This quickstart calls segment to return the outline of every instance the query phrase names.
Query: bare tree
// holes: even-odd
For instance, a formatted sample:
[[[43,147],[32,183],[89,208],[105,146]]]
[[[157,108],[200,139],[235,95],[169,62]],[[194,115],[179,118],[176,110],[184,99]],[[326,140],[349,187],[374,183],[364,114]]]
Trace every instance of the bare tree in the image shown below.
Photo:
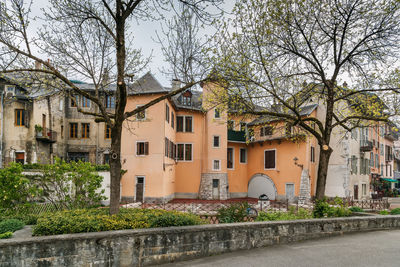
[[[220,46],[214,57],[219,63],[214,74],[222,83],[230,97],[215,97],[216,102],[236,101],[237,111],[242,114],[267,115],[300,127],[316,138],[320,147],[316,195],[319,200],[324,196],[329,160],[333,149],[330,145],[333,129],[342,127],[347,131],[368,124],[372,121],[386,121],[391,114],[384,112],[385,108],[390,107],[393,99],[398,99],[396,79],[392,78],[392,83],[388,78],[398,57],[400,36],[400,5],[399,1],[365,0],[302,0],[282,1],[240,0],[234,8],[235,18],[219,24],[221,31],[215,39]],[[301,115],[302,107],[311,100],[322,105],[325,109],[323,118],[305,117]],[[351,89],[346,86],[338,86],[338,83],[352,78],[353,82]]]
[[[204,1],[158,0],[49,0],[50,8],[44,11],[47,24],[37,36],[27,30],[31,20],[30,11],[32,1],[27,3],[22,0],[9,0],[0,5],[0,40],[2,57],[1,68],[3,73],[12,72],[26,73],[39,72],[51,77],[61,88],[65,88],[72,93],[81,95],[91,100],[98,108],[98,112],[94,113],[85,112],[106,123],[111,129],[111,151],[110,170],[111,174],[110,197],[110,214],[118,213],[119,205],[121,170],[120,152],[121,148],[121,135],[123,122],[130,117],[165,99],[185,90],[202,81],[202,78],[189,81],[182,87],[133,110],[126,111],[128,80],[136,75],[147,62],[141,55],[140,51],[132,49],[133,37],[129,32],[129,21],[136,20],[151,19],[155,18],[162,19],[164,14],[177,4],[181,3],[188,7],[200,19],[204,21],[212,19],[213,14],[208,12],[207,5],[218,6],[223,0],[210,0]],[[102,79],[105,73],[109,73],[110,82],[114,81],[116,85],[116,105],[114,113],[108,113],[99,93],[107,86]],[[68,79],[69,73],[92,81],[97,92],[93,95],[81,89]],[[44,60],[40,51],[51,57],[53,61]],[[43,68],[34,68],[34,61],[42,64]]]

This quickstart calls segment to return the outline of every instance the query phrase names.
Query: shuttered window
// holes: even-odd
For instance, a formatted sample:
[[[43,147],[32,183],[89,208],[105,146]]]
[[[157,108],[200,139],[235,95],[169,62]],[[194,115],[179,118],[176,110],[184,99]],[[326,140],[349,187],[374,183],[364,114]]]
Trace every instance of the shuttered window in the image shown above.
[[[149,143],[147,142],[137,142],[136,145],[137,146],[136,155],[148,155],[149,151]]]
[[[15,126],[24,126],[25,124],[25,110],[23,109],[16,109],[15,112]]]
[[[276,165],[275,158],[276,151],[274,150],[267,150],[263,153],[265,153],[264,162],[264,168],[267,169],[275,169]]]
[[[229,169],[233,169],[234,163],[234,152],[233,148],[227,148],[227,168]]]

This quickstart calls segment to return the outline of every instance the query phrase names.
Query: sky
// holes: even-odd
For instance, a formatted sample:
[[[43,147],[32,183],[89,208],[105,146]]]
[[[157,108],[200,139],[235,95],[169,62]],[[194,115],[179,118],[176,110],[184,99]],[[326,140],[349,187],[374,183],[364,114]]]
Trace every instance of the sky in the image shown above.
[[[134,35],[134,44],[136,49],[141,49],[144,57],[148,57],[152,55],[151,61],[146,70],[142,74],[146,73],[147,71],[151,71],[151,72],[163,86],[169,87],[171,84],[171,78],[161,73],[161,68],[168,68],[168,64],[164,60],[160,44],[156,43],[156,31],[161,32],[161,21],[139,21],[141,22],[131,21],[131,28]],[[38,16],[39,18],[42,14],[40,9],[43,8],[48,4],[48,0],[33,0],[31,17]],[[43,22],[42,20],[36,20],[31,23],[30,28],[31,34],[34,34]],[[234,4],[235,0],[227,0],[223,6],[222,5],[223,10],[230,11]],[[208,26],[204,31],[211,34],[216,30]]]

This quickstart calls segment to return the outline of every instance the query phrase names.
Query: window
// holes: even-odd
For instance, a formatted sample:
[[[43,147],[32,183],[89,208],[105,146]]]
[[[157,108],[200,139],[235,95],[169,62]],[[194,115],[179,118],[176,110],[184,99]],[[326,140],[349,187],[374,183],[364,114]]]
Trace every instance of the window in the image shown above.
[[[234,149],[232,148],[227,148],[227,168],[229,169],[233,169],[234,167]]]
[[[375,168],[379,168],[379,154],[375,154]]]
[[[364,197],[367,193],[367,188],[366,184],[362,184],[362,194]]]
[[[370,167],[374,167],[374,153],[372,152],[370,152]]]
[[[315,161],[315,147],[311,146],[311,153],[310,151],[311,154],[310,161],[314,163]]]
[[[6,85],[5,88],[6,88],[6,92],[9,92],[14,94],[15,92],[15,86],[13,85]]]
[[[136,120],[144,120],[146,119],[146,115],[145,110],[143,110],[136,114]],[[136,108],[143,106],[141,105],[137,105]]]
[[[357,158],[354,154],[351,159],[351,174],[357,174]]]
[[[24,126],[25,124],[25,110],[23,109],[16,109],[15,112],[15,126]]]
[[[177,123],[177,129],[176,127],[177,132],[193,132],[193,125],[192,127],[193,121],[192,116],[178,116],[176,117]]]
[[[273,134],[273,127],[271,126],[264,126],[266,127],[262,127],[260,130],[260,135],[261,137],[265,136],[269,136]]]
[[[65,138],[64,137],[64,127],[65,126],[61,125],[61,132],[60,130],[61,134],[61,139]]]
[[[88,123],[83,123],[81,124],[82,128],[82,138],[90,138],[90,124]]]
[[[247,149],[245,148],[240,148],[240,163],[247,163]]]
[[[165,115],[166,113],[166,118],[165,118],[168,123],[169,123],[170,118],[169,107],[167,103],[166,106],[166,111]]]
[[[70,138],[77,138],[78,136],[78,123],[70,123]]]
[[[109,125],[105,125],[105,139],[111,139],[111,127]]]
[[[220,146],[220,137],[218,136],[213,136],[213,147],[215,148],[219,148]]]
[[[234,130],[235,126],[235,122],[233,120],[229,120],[227,123],[227,126],[228,130]]]
[[[358,135],[358,133],[357,128],[355,128],[351,130],[351,135],[352,139],[357,139]]]
[[[73,96],[71,96],[70,101],[70,107],[77,107],[79,102],[79,96],[77,95]]]
[[[214,118],[219,119],[220,117],[220,113],[219,109],[215,108],[214,113]]]
[[[82,97],[82,107],[89,108],[90,106],[90,99],[83,96]]]
[[[177,160],[182,161],[192,161],[192,144],[178,144],[175,146],[177,150],[176,154]]]
[[[218,171],[220,170],[220,160],[213,160],[213,170]]]
[[[87,152],[68,152],[67,155],[67,160],[68,162],[72,161],[76,161],[76,162],[80,161],[85,162],[89,162],[89,153]]]
[[[148,155],[149,147],[149,143],[147,142],[137,142],[136,145],[136,155]]]
[[[384,155],[384,145],[382,144],[380,144],[380,154],[383,155]]]
[[[110,154],[108,153],[104,153],[103,160],[103,164],[110,164]]]
[[[174,116],[174,112],[171,111],[171,126],[174,130],[174,118],[175,120]]]
[[[275,158],[276,154],[276,150],[265,150],[264,161],[264,168],[267,169],[275,169],[276,165]]]
[[[106,108],[115,108],[115,97],[111,95],[106,95]]]

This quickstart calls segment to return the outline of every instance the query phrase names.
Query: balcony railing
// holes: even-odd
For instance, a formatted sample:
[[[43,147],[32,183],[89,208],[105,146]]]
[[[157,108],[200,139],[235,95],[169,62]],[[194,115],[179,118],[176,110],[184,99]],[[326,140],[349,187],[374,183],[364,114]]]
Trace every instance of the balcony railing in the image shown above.
[[[228,128],[228,141],[242,142],[246,142],[246,132],[244,131],[239,131],[229,130]]]
[[[388,161],[393,161],[393,154],[386,154],[385,156],[385,160]]]
[[[363,152],[372,151],[373,147],[373,145],[371,141],[365,140],[361,140],[360,143],[360,151]]]
[[[36,131],[36,138],[37,140],[49,143],[53,143],[57,141],[57,132],[54,131],[47,128],[43,128],[42,130],[38,131]]]

